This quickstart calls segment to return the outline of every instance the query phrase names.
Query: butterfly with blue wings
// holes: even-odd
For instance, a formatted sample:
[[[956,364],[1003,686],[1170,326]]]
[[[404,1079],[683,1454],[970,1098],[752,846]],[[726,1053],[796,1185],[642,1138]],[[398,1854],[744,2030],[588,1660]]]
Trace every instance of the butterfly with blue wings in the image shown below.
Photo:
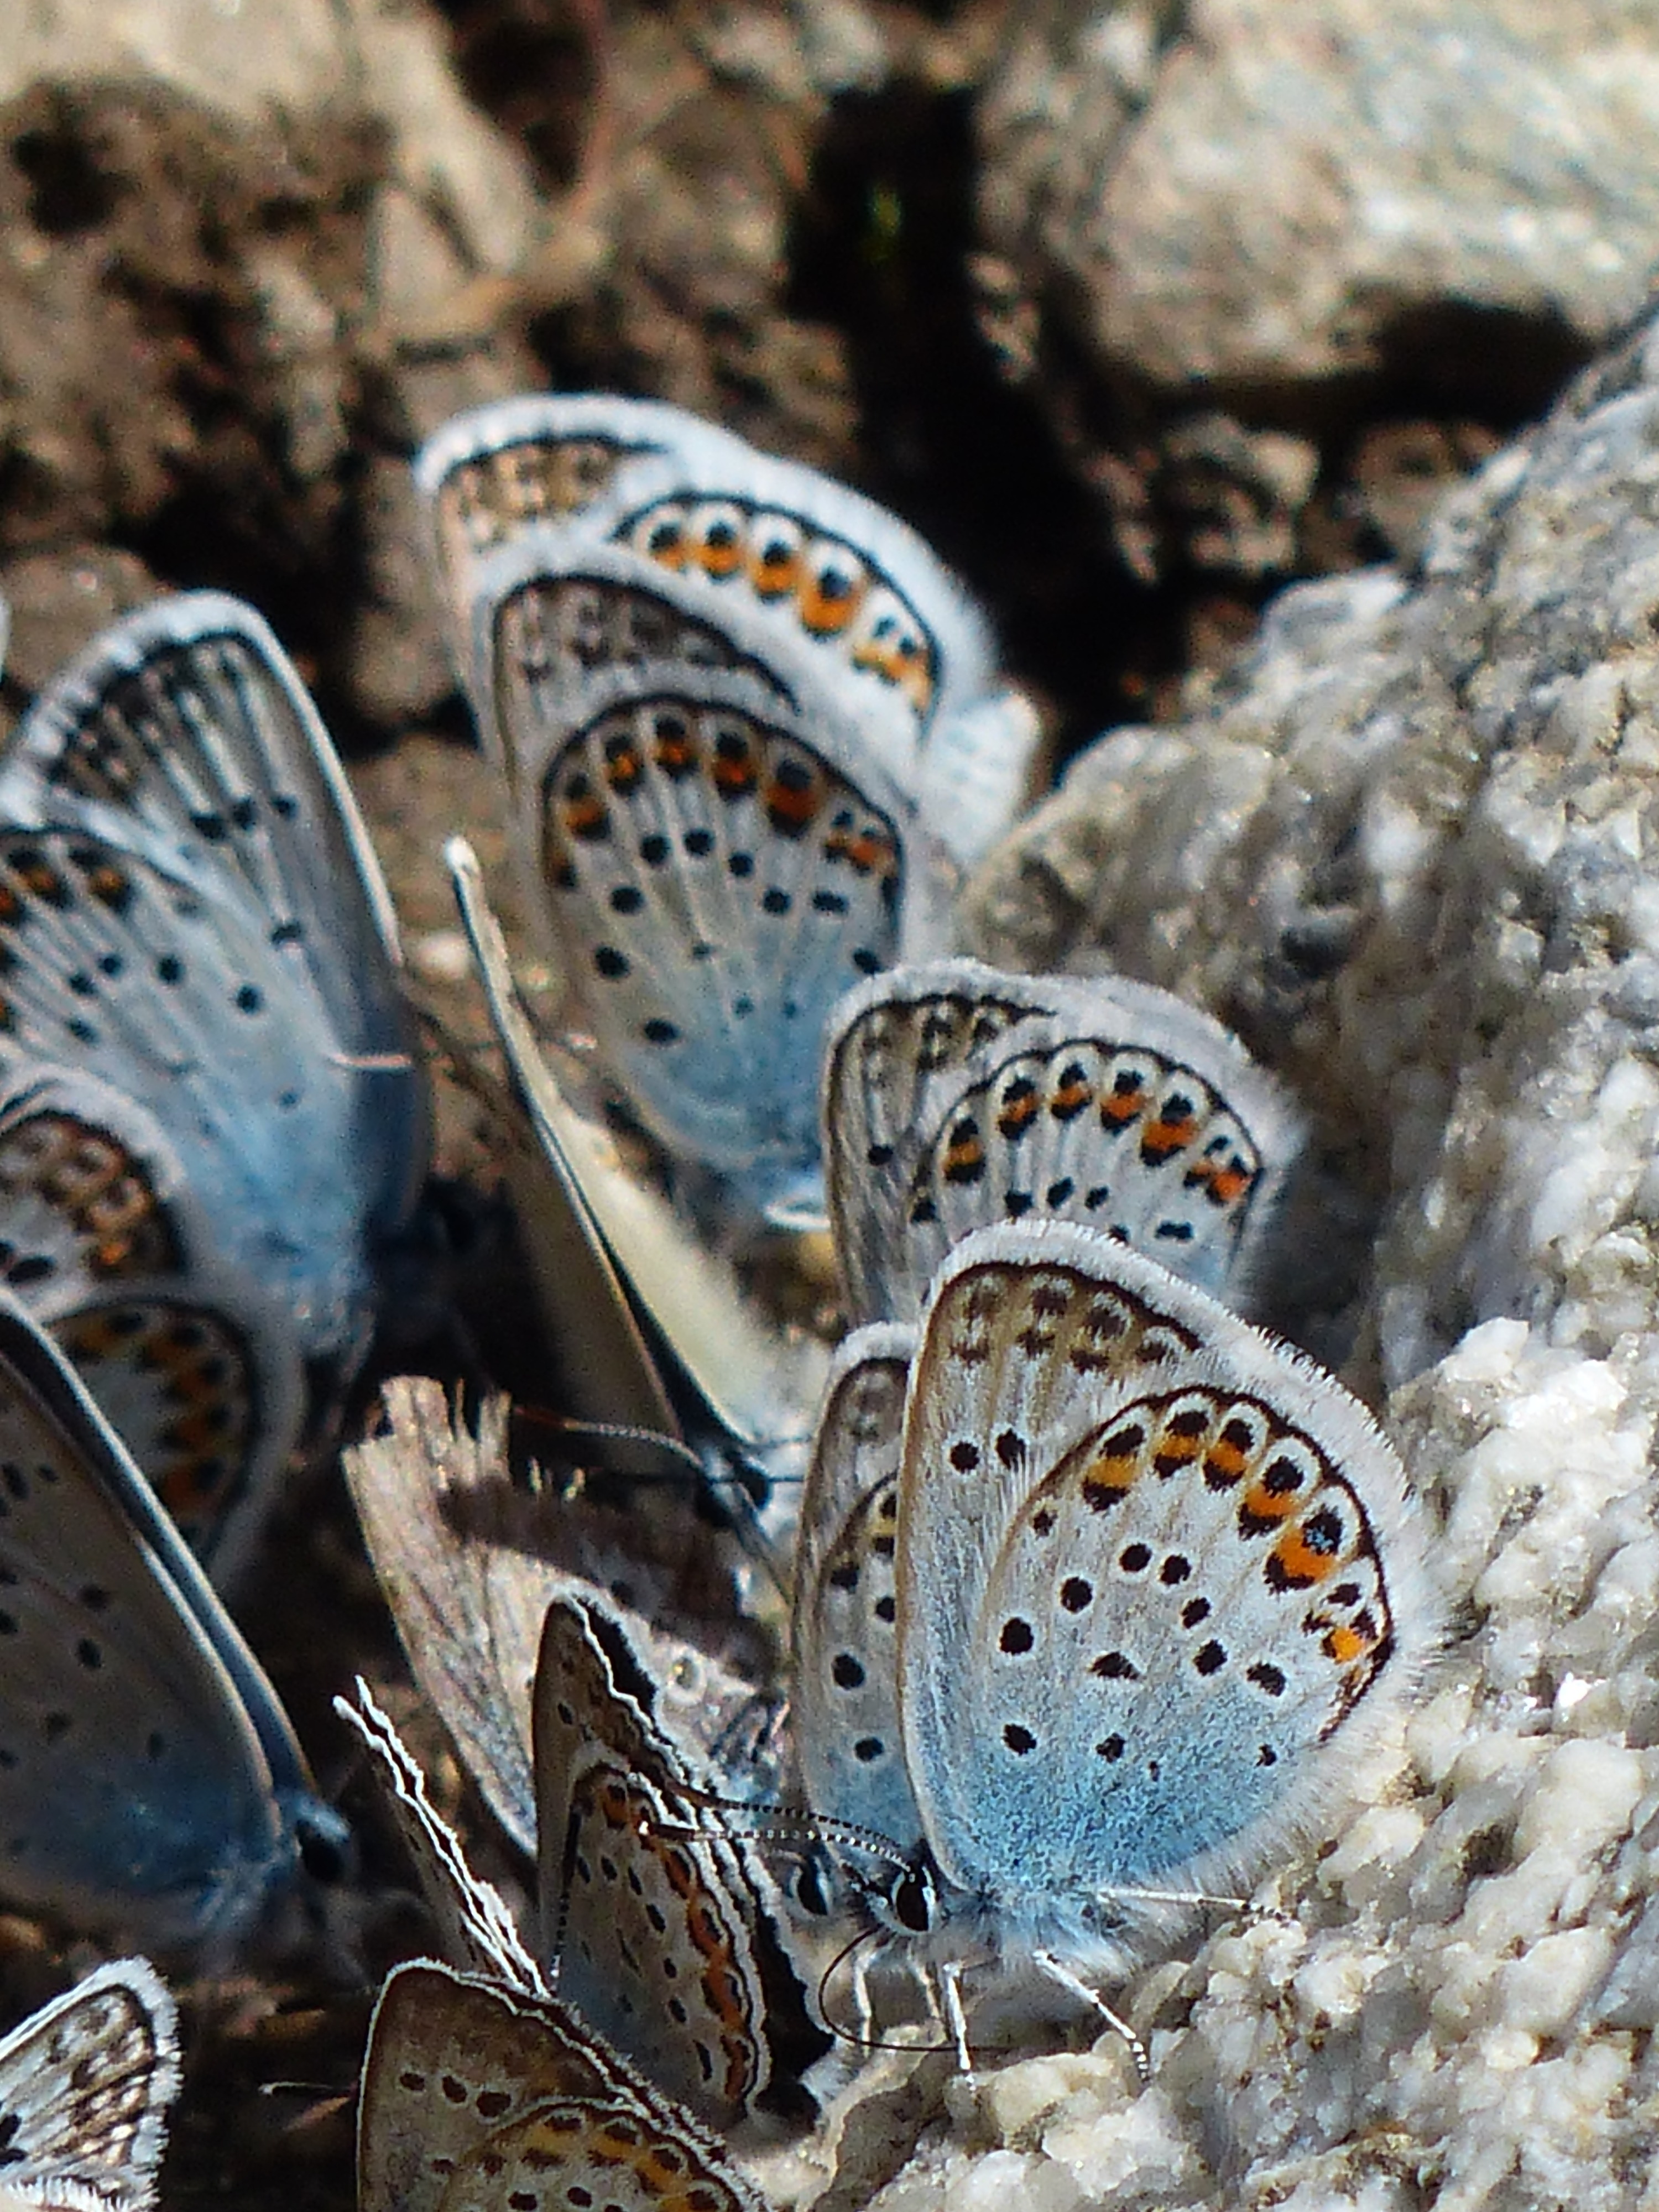
[[[318,1881],[337,1876],[349,1838],[343,1823],[319,1797],[293,1730],[271,1686],[137,1467],[62,1354],[9,1293],[0,1293],[0,1893],[11,1906],[213,1966],[257,1938],[303,1932],[293,1921]]]
[[[1181,1915],[1253,1875],[1343,1802],[1360,1759],[1414,1688],[1433,1635],[1425,1536],[1398,1458],[1358,1401],[1310,1362],[1121,1242],[1062,1220],[975,1230],[953,1249],[928,1287],[915,1328],[887,1322],[854,1331],[836,1352],[802,1507],[791,1700],[800,1789],[845,1900],[893,1948],[934,1970],[963,2070],[970,2062],[961,1979],[970,1968],[1037,1972],[1121,2027],[1092,1985],[1145,1954]]]
[[[994,689],[984,625],[926,547],[869,501],[668,408],[592,397],[519,399],[450,424],[416,461],[454,647],[501,791],[527,906],[556,983],[552,1018],[536,1029],[516,1005],[475,866],[458,856],[456,881],[517,1089],[529,1103],[543,1161],[519,1180],[533,1214],[550,1318],[579,1388],[606,1369],[626,1381],[589,1389],[580,1413],[677,1432],[689,1405],[696,1450],[715,1474],[739,1462],[763,1486],[796,1471],[822,1357],[766,1324],[724,1276],[725,1255],[771,1226],[794,1230],[822,1218],[817,1097],[821,1036],[830,1006],[858,978],[944,944],[955,868],[975,839],[996,834],[1029,768],[1029,734],[987,750],[1013,778],[976,813],[967,733]],[[675,1202],[622,1159],[611,1116],[645,1138]],[[963,834],[953,855],[929,820]]]
[[[403,1000],[397,935],[385,886],[327,736],[281,647],[252,611],[216,593],[161,600],[113,624],[38,698],[0,756],[0,1257],[5,1279],[65,1345],[221,1585],[244,1565],[292,1455],[319,1442],[366,1349],[380,1294],[379,1261],[406,1226],[426,1168],[427,1094]]]

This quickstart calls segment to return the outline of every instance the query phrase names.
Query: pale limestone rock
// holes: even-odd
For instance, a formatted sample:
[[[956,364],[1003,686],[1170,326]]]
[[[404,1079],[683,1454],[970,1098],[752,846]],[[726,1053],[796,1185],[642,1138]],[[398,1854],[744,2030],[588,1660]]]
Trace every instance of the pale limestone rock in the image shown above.
[[[978,879],[969,908],[981,949],[1033,962],[1114,960],[1235,1013],[1322,1108],[1337,1151],[1381,1195],[1383,1219],[1366,1317],[1389,1419],[1430,1516],[1449,1632],[1415,1709],[1358,1782],[1359,1811],[1310,1857],[1292,1853],[1258,1898],[1295,1916],[1218,1926],[1182,1977],[1150,1971],[1118,1996],[1153,2049],[1154,2085],[1137,2098],[1109,2039],[1074,2072],[1041,2059],[986,2078],[975,2115],[1033,2199],[1069,2187],[1091,2207],[1273,2206],[1404,2212],[1425,2200],[1462,2212],[1614,2212],[1659,2203],[1650,2170],[1659,2099],[1659,1551],[1654,1471],[1659,1362],[1654,1222],[1659,1139],[1659,338],[1649,325],[1441,513],[1418,573],[1364,575],[1285,594],[1250,655],[1175,726],[1108,735]],[[923,2147],[878,2207],[957,2206],[981,2172],[958,2136]]]
[[[1455,467],[1455,450],[1481,435],[1460,416],[1520,421],[1639,308],[1654,272],[1659,197],[1659,21],[1642,0],[1489,0],[1462,7],[1438,0],[1208,0],[1172,9],[1155,0],[1040,0],[1018,11],[979,104],[981,271],[988,325],[1010,375],[1040,390],[1058,434],[1104,499],[1125,556],[1143,572],[1182,561],[1249,577],[1328,565],[1309,544],[1287,559],[1284,532],[1302,521],[1299,504],[1262,529],[1260,441],[1288,429],[1318,441],[1333,483],[1319,530],[1347,529],[1362,509],[1376,529],[1413,532],[1409,480],[1425,464]],[[1237,459],[1231,495],[1190,514],[1173,447],[1220,410],[1231,416]],[[1449,418],[1410,455],[1386,442],[1373,447],[1343,492],[1349,430],[1373,428],[1368,388]],[[1392,450],[1407,486],[1378,485]]]

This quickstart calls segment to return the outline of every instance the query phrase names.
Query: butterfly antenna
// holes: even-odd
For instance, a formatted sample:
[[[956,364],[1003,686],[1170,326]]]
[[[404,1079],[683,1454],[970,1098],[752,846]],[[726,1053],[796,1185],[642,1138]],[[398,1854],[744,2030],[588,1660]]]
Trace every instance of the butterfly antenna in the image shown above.
[[[769,1842],[804,1850],[817,1845],[835,1845],[873,1859],[900,1872],[910,1869],[911,1856],[882,1831],[818,1814],[809,1808],[780,1805],[759,1807],[677,1782],[672,1794],[682,1802],[720,1814],[720,1833],[735,1839]],[[641,1831],[673,1840],[694,1840],[708,1834],[707,1828],[670,1822],[648,1815],[640,1816]]]
[[[868,1928],[860,1930],[827,1962],[815,1992],[818,2015],[826,2031],[838,2040],[865,2051],[902,2051],[918,2055],[950,2052],[955,2046],[949,2041],[926,2044],[877,2035],[868,2025],[862,2028],[842,2024],[834,2017],[830,2001],[830,1981],[863,1945],[878,1945],[886,1940],[887,1931],[880,1928]],[[865,1976],[856,1969],[851,1978],[861,1994]],[[868,2008],[860,1994],[858,2008],[868,2019]]]

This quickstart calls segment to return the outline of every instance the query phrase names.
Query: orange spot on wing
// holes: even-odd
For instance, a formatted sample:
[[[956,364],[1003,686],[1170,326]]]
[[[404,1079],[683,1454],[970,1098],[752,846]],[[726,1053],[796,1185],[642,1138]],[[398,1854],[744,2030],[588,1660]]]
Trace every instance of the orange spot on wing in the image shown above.
[[[1161,1160],[1191,1145],[1197,1133],[1196,1118],[1188,1116],[1175,1120],[1163,1119],[1149,1123],[1143,1134],[1141,1146],[1143,1155]]]
[[[1376,1639],[1365,1636],[1352,1626],[1338,1626],[1331,1629],[1323,1640],[1322,1646],[1328,1656],[1339,1666],[1348,1666],[1364,1657],[1375,1648]]]
[[[832,578],[822,573],[806,576],[796,601],[802,625],[815,636],[833,637],[844,632],[854,617],[868,588],[868,578],[854,573],[849,562],[847,567],[835,569]],[[832,583],[846,585],[845,591],[830,587]]]
[[[1206,1186],[1207,1194],[1213,1202],[1223,1206],[1233,1204],[1248,1192],[1254,1180],[1252,1172],[1237,1161],[1223,1164],[1210,1164],[1194,1172],[1194,1179]]]
[[[811,822],[820,810],[823,794],[815,780],[795,785],[775,778],[769,785],[765,796],[766,807],[774,817],[793,825],[804,826]]]
[[[1341,1562],[1329,1552],[1318,1550],[1307,1542],[1298,1527],[1291,1527],[1278,1540],[1270,1556],[1285,1581],[1294,1587],[1302,1588],[1317,1584],[1335,1571]]]

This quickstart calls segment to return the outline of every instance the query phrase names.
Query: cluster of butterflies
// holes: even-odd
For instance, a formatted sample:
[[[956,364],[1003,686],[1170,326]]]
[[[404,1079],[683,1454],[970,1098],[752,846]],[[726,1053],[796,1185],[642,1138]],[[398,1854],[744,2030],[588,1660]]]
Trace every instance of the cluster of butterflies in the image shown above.
[[[546,396],[482,409],[447,427],[416,464],[457,664],[502,792],[522,888],[557,990],[538,1021],[525,1010],[470,851],[449,857],[524,1130],[515,1182],[574,1410],[630,1450],[689,1465],[738,1528],[736,1570],[662,1486],[623,1526],[514,1482],[498,1411],[459,1425],[435,1383],[390,1384],[381,1431],[345,1455],[352,1495],[414,1672],[504,1832],[538,1869],[528,1923],[477,1875],[369,1690],[343,1703],[417,1867],[444,1956],[395,1969],[374,2016],[359,2106],[362,2206],[758,2205],[720,2136],[802,2110],[810,2069],[902,2032],[913,1998],[969,2066],[969,1985],[1044,1983],[1121,2027],[1097,1989],[1199,1905],[1231,1895],[1327,1808],[1413,1680],[1430,1632],[1422,1540],[1397,1457],[1341,1386],[1248,1320],[1303,1132],[1282,1092],[1219,1024],[1150,986],[995,972],[950,951],[954,884],[1019,813],[1034,775],[1035,721],[999,681],[986,627],[925,544],[864,498],[664,405]],[[73,1927],[210,1961],[265,1936],[343,1864],[349,1840],[226,1606],[288,1468],[323,1450],[410,1232],[427,1163],[427,1100],[386,889],[325,732],[275,638],[237,602],[193,593],[118,623],[37,702],[0,757],[0,1899]],[[148,2202],[177,2066],[171,2006],[151,1970],[106,1967],[0,2045],[0,2186],[54,2205]],[[848,1332],[835,1351],[769,1315],[747,1285],[758,1249],[827,1226]],[[788,1604],[787,1701],[733,1591],[761,1587]]]

